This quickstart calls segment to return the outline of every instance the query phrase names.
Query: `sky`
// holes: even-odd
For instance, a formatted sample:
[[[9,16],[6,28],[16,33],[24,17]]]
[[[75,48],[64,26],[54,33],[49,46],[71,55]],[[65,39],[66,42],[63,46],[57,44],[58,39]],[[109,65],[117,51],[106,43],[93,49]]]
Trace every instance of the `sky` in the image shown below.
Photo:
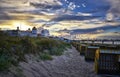
[[[34,26],[38,27],[36,28],[44,27],[44,28],[49,30],[52,35],[63,35],[72,34],[70,35],[77,34],[96,34],[97,37],[102,36],[102,35],[105,36],[109,34],[113,35],[113,33],[118,34],[119,34],[120,30],[120,0],[0,0],[0,28],[3,29],[15,29],[19,26],[21,30],[28,30],[26,29],[31,28]]]

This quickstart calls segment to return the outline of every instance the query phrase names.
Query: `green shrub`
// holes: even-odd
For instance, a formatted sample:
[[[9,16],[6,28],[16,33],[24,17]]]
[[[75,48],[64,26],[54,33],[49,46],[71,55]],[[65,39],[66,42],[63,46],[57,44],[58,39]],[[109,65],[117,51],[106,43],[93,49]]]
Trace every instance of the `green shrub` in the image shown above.
[[[49,49],[53,46],[55,46],[54,41],[46,38],[47,39],[42,39],[37,42],[37,45],[40,46],[41,46],[42,50],[47,49]]]
[[[31,53],[35,54],[36,52],[37,47],[35,42],[29,37],[26,37],[20,41],[22,45],[22,46],[24,49],[24,53]]]
[[[53,47],[52,49],[51,47],[51,50],[49,52],[50,55],[54,55],[59,56],[63,54],[63,52],[62,48]]]
[[[52,60],[52,56],[46,53],[39,53],[39,58],[43,60]]]
[[[0,56],[0,71],[2,71],[6,70],[10,67],[11,63],[9,59],[7,58],[9,57],[4,56]]]

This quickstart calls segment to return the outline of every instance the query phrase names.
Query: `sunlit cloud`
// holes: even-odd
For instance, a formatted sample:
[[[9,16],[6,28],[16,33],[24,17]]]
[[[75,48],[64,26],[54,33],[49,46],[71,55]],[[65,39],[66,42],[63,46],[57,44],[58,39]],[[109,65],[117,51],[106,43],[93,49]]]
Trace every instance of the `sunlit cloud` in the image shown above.
[[[22,30],[25,30],[34,26],[35,26],[38,28],[42,26],[43,27],[49,30],[50,30],[51,34],[58,35],[64,35],[65,32],[61,33],[58,33],[64,30],[73,31],[77,31],[77,33],[81,33],[82,32],[80,30],[84,31],[82,33],[86,32],[87,29],[89,34],[89,30],[93,30],[93,34],[94,32],[98,33],[109,32],[119,31],[120,30],[116,30],[116,26],[119,27],[120,23],[120,10],[119,5],[120,1],[118,0],[85,0],[87,1],[81,0],[40,0],[0,0],[0,28],[15,29],[16,29],[17,26],[21,27]],[[109,21],[111,21],[113,22],[109,22]],[[114,21],[112,21],[113,19]],[[21,22],[21,26],[20,24]],[[112,29],[111,27],[112,25]],[[101,28],[102,26],[102,30]],[[94,30],[92,29],[96,29]]]

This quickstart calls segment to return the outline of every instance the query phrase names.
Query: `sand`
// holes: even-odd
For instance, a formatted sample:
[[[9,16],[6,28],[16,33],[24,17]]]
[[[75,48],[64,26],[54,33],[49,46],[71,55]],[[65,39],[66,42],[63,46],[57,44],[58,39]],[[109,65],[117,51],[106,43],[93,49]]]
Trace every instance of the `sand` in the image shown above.
[[[19,69],[23,70],[20,72],[22,73],[17,73],[16,75],[16,71],[13,71],[13,70],[7,75],[3,75],[1,76],[0,74],[0,77],[107,77],[105,76],[101,76],[96,74],[94,68],[94,62],[87,62],[84,60],[84,56],[80,56],[80,54],[73,46],[72,49],[67,49],[62,56],[53,56],[53,60],[45,61],[40,60],[38,61],[36,57],[31,55],[27,56],[26,55],[27,61],[28,62],[20,62],[19,67]],[[108,76],[111,77],[116,77],[114,76]]]
[[[42,61],[38,62],[33,60],[33,61],[30,59],[28,59],[28,63],[22,62],[21,61],[20,66],[23,70],[23,74],[27,77],[99,77],[95,74],[94,67],[94,63],[92,62],[85,62],[84,57],[79,55],[81,54],[78,51],[77,52],[73,46],[72,49],[67,49],[64,53],[64,55],[60,56],[53,56],[54,59],[51,61]]]

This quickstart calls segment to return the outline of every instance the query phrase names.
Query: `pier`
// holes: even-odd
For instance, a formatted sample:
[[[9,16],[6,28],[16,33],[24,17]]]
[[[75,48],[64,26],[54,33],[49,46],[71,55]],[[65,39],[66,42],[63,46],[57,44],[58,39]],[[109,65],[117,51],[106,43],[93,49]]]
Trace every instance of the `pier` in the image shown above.
[[[102,40],[97,39],[95,40],[78,40],[77,42],[81,43],[92,44],[109,44],[116,45],[120,45],[120,40],[110,40],[106,39]]]

